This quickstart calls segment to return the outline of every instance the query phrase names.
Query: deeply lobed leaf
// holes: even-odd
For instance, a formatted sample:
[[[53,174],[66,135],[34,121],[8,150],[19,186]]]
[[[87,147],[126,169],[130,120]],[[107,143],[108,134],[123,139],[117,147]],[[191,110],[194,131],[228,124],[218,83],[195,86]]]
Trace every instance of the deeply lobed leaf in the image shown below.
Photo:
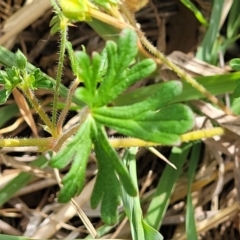
[[[119,203],[120,185],[117,175],[119,176],[120,181],[127,193],[132,196],[136,195],[136,190],[126,169],[123,164],[114,150],[109,144],[107,137],[102,127],[98,126],[95,131],[94,141],[94,145],[96,154],[98,161],[98,168],[99,170],[93,192],[91,198],[91,206],[95,209],[101,200],[101,215],[104,221],[108,224],[112,224],[116,223],[117,219],[117,207]]]

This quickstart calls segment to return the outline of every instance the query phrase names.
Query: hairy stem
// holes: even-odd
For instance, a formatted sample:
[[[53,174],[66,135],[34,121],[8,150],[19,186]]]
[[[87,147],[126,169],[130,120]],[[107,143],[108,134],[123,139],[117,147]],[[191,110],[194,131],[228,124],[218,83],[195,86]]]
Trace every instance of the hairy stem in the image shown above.
[[[50,120],[41,106],[41,105],[35,97],[31,90],[28,88],[24,88],[26,89],[23,89],[24,94],[25,94],[29,101],[31,103],[35,110],[39,115],[48,128],[51,133],[52,133],[52,136],[57,137],[54,134],[52,122]]]
[[[51,137],[49,138],[31,138],[13,139],[0,139],[0,147],[28,147],[33,146],[38,148],[38,150],[43,151],[49,150],[53,148],[57,140]]]
[[[59,93],[60,86],[61,82],[62,72],[63,72],[64,58],[66,48],[67,34],[67,24],[62,23],[62,28],[60,32],[61,36],[60,45],[60,50],[58,64],[57,72],[55,89],[54,93],[53,108],[52,116],[52,120],[54,131],[58,134],[56,127],[57,117],[57,108]]]
[[[68,95],[67,97],[65,106],[60,115],[58,119],[57,128],[58,133],[62,134],[62,128],[64,120],[69,110],[71,103],[73,95],[79,83],[78,79],[75,79],[71,85],[70,89],[69,90]]]

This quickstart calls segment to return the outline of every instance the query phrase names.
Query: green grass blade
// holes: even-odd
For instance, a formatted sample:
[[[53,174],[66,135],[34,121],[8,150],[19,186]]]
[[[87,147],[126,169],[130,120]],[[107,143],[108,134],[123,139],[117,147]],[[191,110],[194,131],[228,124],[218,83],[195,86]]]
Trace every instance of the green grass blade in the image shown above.
[[[147,211],[147,213],[145,217],[146,221],[149,225],[155,229],[159,229],[163,220],[165,214],[170,200],[171,194],[174,188],[176,182],[182,170],[182,167],[186,159],[192,144],[185,144],[181,147],[173,147],[172,150],[169,160],[176,166],[177,170],[173,169],[172,167],[168,165],[166,166],[159,182],[157,186],[156,191]]]
[[[231,73],[220,75],[201,77],[196,78],[198,82],[202,85],[209,91],[213,94],[216,95],[233,92],[236,87],[236,81],[240,79],[240,72]],[[123,94],[117,98],[114,102],[116,105],[121,106],[129,105],[138,102],[142,101],[150,96],[155,93],[161,83],[157,83],[146,87],[140,88],[136,90]],[[189,84],[184,81],[182,82],[183,88],[182,93],[174,98],[174,102],[187,101],[200,99],[205,97],[195,89]]]
[[[31,179],[32,179],[33,175],[29,173],[22,172],[1,189],[0,190],[0,206],[1,206],[5,203],[19,190],[27,184],[28,184]],[[31,164],[32,166],[41,167],[41,168],[45,167],[47,163],[47,159],[43,156],[41,156]]]
[[[215,58],[214,54],[218,54],[213,52],[215,42],[219,33],[219,30],[222,13],[223,8],[225,0],[215,0],[213,4],[209,25],[209,27],[199,48],[197,52],[196,57],[201,60],[211,63],[213,58]]]
[[[122,196],[124,208],[129,220],[131,229],[132,237],[133,240],[143,239],[148,240],[162,240],[163,238],[161,234],[157,231],[148,225],[143,219],[141,206],[140,201],[139,193],[134,197],[129,196],[123,188],[122,189]],[[139,148],[133,147],[128,150],[126,150],[123,160],[123,161],[129,168],[129,172],[136,189],[138,189],[137,171],[136,162],[136,154]]]
[[[31,239],[27,237],[13,236],[2,234],[0,234],[0,240],[31,240]]]
[[[186,216],[186,220],[185,224],[187,237],[188,240],[197,240],[197,234],[195,221],[194,214],[194,208],[192,203],[191,188],[192,183],[194,179],[195,173],[200,156],[201,144],[200,145],[199,143],[194,145],[191,152],[189,165],[188,174],[188,186],[187,201]]]
[[[229,13],[229,16],[227,24],[227,38],[229,39],[233,38],[237,33],[238,35],[238,31],[240,27],[240,13],[239,15],[240,7],[240,1],[238,0],[234,0],[233,4],[232,5],[231,9]]]
[[[202,25],[206,27],[208,26],[208,22],[207,21],[203,15],[193,3],[189,0],[180,0],[187,8],[193,12],[195,16]]]

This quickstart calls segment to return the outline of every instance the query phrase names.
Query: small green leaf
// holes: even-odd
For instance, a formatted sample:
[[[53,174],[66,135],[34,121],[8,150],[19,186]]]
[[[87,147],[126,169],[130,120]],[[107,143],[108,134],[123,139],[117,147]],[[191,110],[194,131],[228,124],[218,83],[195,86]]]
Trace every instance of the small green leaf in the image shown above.
[[[99,139],[101,139],[100,144],[101,142],[103,150],[110,160],[111,158],[111,160],[116,172],[117,173],[124,188],[129,195],[134,196],[136,195],[136,190],[126,169],[115,150],[113,148],[109,143],[108,139],[104,130],[103,131],[103,127],[99,127],[98,130],[98,136],[94,138],[96,138],[99,142]]]
[[[85,51],[79,51],[75,53],[76,59],[76,63],[78,67],[77,71],[78,69],[77,75],[79,79],[79,80],[83,81],[85,86],[87,90],[91,92],[91,87],[92,89],[91,82],[91,63],[90,59],[88,55]]]
[[[12,79],[16,77],[19,77],[20,74],[16,67],[13,66],[12,68],[6,68],[6,70],[5,70],[8,77],[8,78]],[[20,80],[19,81],[20,83]]]
[[[71,64],[71,66],[74,76],[77,76],[77,70],[78,68],[76,58],[74,51],[72,47],[72,45],[68,40],[66,43],[66,48],[68,52],[68,54]]]
[[[19,50],[18,50],[15,55],[16,57],[16,65],[19,69],[23,70],[25,69],[27,64],[27,60],[24,54]]]
[[[128,69],[135,57],[138,51],[137,44],[137,36],[135,32],[129,29],[124,29],[121,34],[117,46],[113,41],[108,41],[104,50],[106,51],[107,55],[107,68],[105,76],[99,88],[93,105],[96,107],[100,107],[110,103],[113,100],[121,93],[137,81],[147,76],[152,73],[156,69],[156,65],[154,61],[149,59],[146,61],[141,62],[135,65],[133,69],[131,70]]]
[[[108,96],[109,98],[108,92],[111,88],[113,86],[113,82],[116,77],[117,73],[116,74],[115,66],[117,55],[117,47],[116,43],[112,41],[108,41],[105,47],[107,55],[107,59],[108,63],[107,64],[107,68],[105,76],[102,82],[99,87],[97,92],[97,96],[94,100],[94,106],[102,106],[108,103],[109,103]],[[119,74],[118,72],[118,78],[119,76],[120,72]]]
[[[232,59],[229,64],[230,64],[231,68],[237,71],[240,71],[240,58],[234,58],[236,59]]]
[[[95,139],[94,142],[95,150],[98,161],[98,173],[95,185],[92,193],[91,200],[91,204],[92,208],[96,208],[100,201],[102,200],[101,205],[101,216],[104,222],[110,225],[116,223],[117,219],[117,208],[120,202],[119,195],[119,184],[114,168],[113,164],[111,160],[111,156],[106,152],[100,139]]]
[[[139,138],[145,140],[168,145],[179,144],[180,142],[180,135],[189,130],[193,127],[194,117],[191,109],[186,106],[179,104],[175,104],[163,108],[157,112],[150,110],[142,113],[136,116],[132,116],[128,118],[121,119],[112,117],[114,115],[108,116],[105,113],[104,116],[95,114],[94,111],[94,117],[98,122],[111,128],[125,135],[134,137]]]
[[[5,78],[4,77],[5,73],[4,75],[5,72],[1,70],[0,71],[0,84],[4,84],[5,83],[5,79],[4,81]]]
[[[46,78],[42,78],[41,80],[37,81],[35,81],[33,85],[35,89],[40,89],[38,88],[47,89],[51,89],[49,90],[53,89],[53,85],[54,86],[52,82],[51,80],[50,82],[50,80]]]
[[[91,118],[87,118],[81,126],[79,130],[71,142],[51,159],[49,165],[56,168],[62,168],[66,166],[72,159],[73,161],[70,171],[67,174],[62,180],[63,186],[59,194],[58,198],[59,202],[65,203],[71,200],[72,198],[80,193],[84,185],[86,165],[92,147],[91,132]]]
[[[91,106],[92,98],[89,92],[86,88],[80,87],[81,88],[77,88],[75,92],[75,97],[76,95],[78,99],[79,99],[88,105]]]
[[[170,102],[177,96],[181,93],[182,89],[182,85],[180,81],[171,81],[158,85],[158,89],[149,97],[145,100],[131,105],[129,106],[115,107],[107,108],[109,107],[104,107],[93,109],[93,113],[96,114],[94,113],[104,116],[111,117],[119,119],[127,119],[132,118],[143,112],[152,109],[150,110],[156,111]]]
[[[92,55],[92,66],[91,71],[92,69],[91,82],[91,95],[94,96],[97,86],[97,83],[100,81],[102,76],[102,72],[100,71],[101,61],[102,61],[101,58],[100,54],[99,54],[96,52],[95,51]]]
[[[240,96],[240,85],[236,85],[238,86],[234,89],[234,93],[232,94],[234,94],[234,98],[239,98]]]
[[[90,137],[85,134],[85,138],[83,141],[75,143],[79,146],[75,156],[74,155],[74,160],[70,170],[67,174],[62,180],[63,186],[58,196],[58,198],[59,202],[64,203],[68,202],[72,199],[71,198],[79,194],[82,190],[84,185],[85,178],[86,164],[87,166],[88,157],[90,153],[92,145],[92,141],[91,141]],[[90,135],[90,129],[87,130],[89,130],[88,134]]]
[[[4,104],[7,100],[10,95],[11,91],[10,93],[7,89],[2,89],[4,90],[0,90],[0,104]]]
[[[135,56],[136,56],[138,52],[137,43],[137,35],[135,31],[132,31],[132,29],[124,29],[121,33],[118,42],[117,46],[118,44],[117,54],[118,56],[115,68],[119,73],[123,72],[126,68],[128,68],[130,64],[133,60]]]
[[[60,28],[60,23],[57,23],[53,25],[50,30],[50,35],[52,35],[52,36],[58,32]]]
[[[50,22],[49,26],[51,27],[55,24],[60,21],[59,15],[55,15],[55,17],[54,15]]]
[[[119,80],[116,82],[111,86],[109,86],[109,90],[104,92],[104,88],[101,88],[101,85],[98,92],[99,96],[100,97],[96,99],[94,103],[94,106],[101,106],[108,103],[112,101],[120,94],[133,84],[141,79],[143,79],[151,74],[156,68],[156,63],[151,59],[146,59],[134,65],[131,69],[127,70],[123,73],[117,78],[117,77],[115,78]],[[106,80],[104,78],[104,80],[103,85]]]
[[[95,127],[94,134],[94,144],[97,160],[98,158],[98,173],[96,181],[93,192],[91,198],[91,206],[95,209],[101,200],[101,216],[106,224],[112,224],[116,223],[117,219],[117,207],[119,204],[119,200],[120,188],[119,179],[127,193],[133,196],[136,194],[136,190],[126,169],[120,160],[117,154],[114,149],[110,146],[106,135],[102,127],[98,126],[99,127]],[[118,181],[117,174],[119,178]]]

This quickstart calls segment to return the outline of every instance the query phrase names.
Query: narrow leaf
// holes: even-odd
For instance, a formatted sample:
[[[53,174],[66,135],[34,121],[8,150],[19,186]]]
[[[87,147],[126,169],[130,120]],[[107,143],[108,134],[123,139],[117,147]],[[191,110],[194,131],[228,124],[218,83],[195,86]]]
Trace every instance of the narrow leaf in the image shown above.
[[[64,203],[69,202],[71,198],[72,198],[77,195],[82,191],[84,184],[85,178],[86,164],[87,166],[88,157],[90,153],[92,145],[92,142],[90,138],[90,128],[89,130],[89,135],[88,137],[86,133],[85,135],[85,139],[81,142],[77,142],[78,148],[79,150],[77,151],[73,161],[73,163],[70,170],[67,174],[63,179],[62,181],[63,185],[64,185],[59,194],[58,197],[59,202]]]
[[[117,54],[118,56],[115,68],[116,68],[116,71],[120,73],[124,71],[130,64],[133,60],[135,56],[136,56],[138,52],[137,43],[137,36],[136,32],[131,29],[124,29],[121,33],[118,42],[118,47]]]
[[[161,84],[157,86],[157,90],[150,96],[146,98],[146,100],[133,104],[129,106],[115,107],[107,108],[109,107],[104,107],[93,109],[93,113],[96,114],[108,117],[111,117],[119,119],[129,119],[134,117],[145,111],[149,110],[156,111],[167,104],[180,94],[182,90],[182,85],[180,81],[169,81],[169,82]]]
[[[177,170],[173,169],[172,167],[168,165],[166,166],[159,182],[158,183],[156,191],[147,211],[147,213],[145,219],[148,224],[152,227],[156,229],[159,229],[163,220],[166,211],[170,200],[171,194],[174,190],[175,184],[182,169],[184,162],[185,162],[191,146],[193,145],[191,144],[186,144],[181,147],[182,148],[177,147],[173,147],[172,150],[169,160],[177,167]]]
[[[198,143],[193,146],[190,157],[188,173],[188,187],[187,200],[186,219],[185,225],[187,237],[188,240],[197,239],[197,233],[195,220],[194,213],[194,209],[192,201],[192,195],[191,197],[192,192],[191,189],[192,183],[194,179],[196,169],[200,158],[201,144]]]

